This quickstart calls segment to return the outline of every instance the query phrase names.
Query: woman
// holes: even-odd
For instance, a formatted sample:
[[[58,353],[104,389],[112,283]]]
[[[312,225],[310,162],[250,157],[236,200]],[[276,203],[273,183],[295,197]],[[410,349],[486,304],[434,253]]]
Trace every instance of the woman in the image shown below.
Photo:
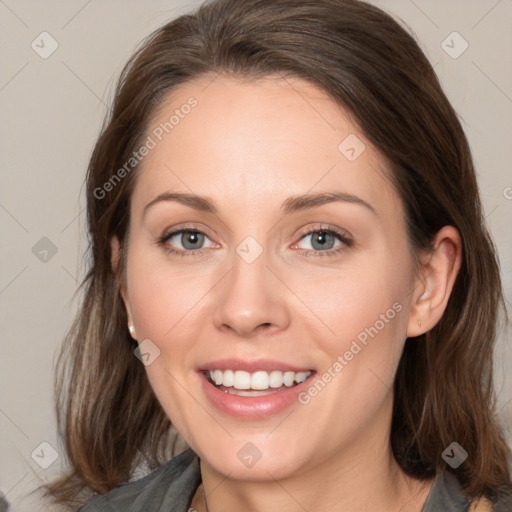
[[[59,365],[58,412],[72,471],[48,490],[60,503],[75,506],[97,492],[80,510],[181,511],[262,511],[337,510],[422,511],[511,510],[510,454],[494,418],[491,362],[497,314],[503,302],[495,251],[484,225],[470,149],[455,113],[441,89],[433,69],[411,36],[379,8],[354,0],[218,0],[167,24],[149,37],[121,73],[112,110],[91,158],[87,180],[88,218],[93,253],[81,311],[63,349]],[[169,461],[173,447],[171,424],[191,448]],[[127,484],[140,463],[155,470],[142,479]]]

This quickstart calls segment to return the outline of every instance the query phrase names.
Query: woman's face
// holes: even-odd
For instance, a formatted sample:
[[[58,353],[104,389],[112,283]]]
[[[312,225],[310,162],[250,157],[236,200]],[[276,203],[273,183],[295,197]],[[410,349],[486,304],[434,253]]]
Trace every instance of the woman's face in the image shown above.
[[[391,415],[392,383],[407,332],[415,281],[402,204],[389,179],[384,161],[348,116],[320,89],[299,79],[266,78],[250,82],[224,77],[209,77],[182,85],[168,96],[152,120],[146,136],[148,150],[141,163],[131,205],[126,284],[123,294],[153,389],[173,424],[199,456],[214,470],[234,478],[262,480],[302,473],[342,458],[347,462],[375,456],[388,446]]]

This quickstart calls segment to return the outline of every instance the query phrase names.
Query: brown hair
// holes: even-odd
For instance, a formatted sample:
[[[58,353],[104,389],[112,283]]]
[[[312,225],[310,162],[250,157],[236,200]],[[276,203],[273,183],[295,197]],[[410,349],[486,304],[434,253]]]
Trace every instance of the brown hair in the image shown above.
[[[149,36],[124,68],[117,85],[113,105],[91,157],[87,177],[87,205],[91,258],[90,268],[83,284],[84,302],[59,356],[56,383],[58,424],[72,468],[67,475],[47,486],[47,494],[62,504],[76,506],[92,492],[105,492],[127,481],[138,463],[146,462],[151,469],[161,464],[172,453],[170,422],[151,389],[144,367],[134,356],[134,343],[127,331],[127,320],[119,289],[124,254],[115,274],[111,266],[110,239],[115,236],[125,244],[129,219],[129,205],[137,169],[131,171],[105,194],[97,193],[130,158],[147,135],[150,120],[164,96],[176,86],[210,72],[249,78],[275,75],[300,77],[318,86],[352,114],[366,136],[388,161],[394,182],[405,206],[410,243],[415,252],[429,247],[433,235],[446,224],[457,227],[463,241],[463,262],[443,318],[428,334],[407,341],[396,377],[391,442],[396,460],[407,473],[421,479],[449,469],[440,455],[455,440],[469,453],[468,459],[455,471],[469,496],[497,494],[512,489],[507,464],[510,453],[495,422],[492,359],[498,312],[503,302],[496,252],[484,224],[471,154],[466,137],[455,113],[442,90],[433,68],[411,35],[381,9],[357,0],[218,0],[202,5],[195,13],[173,20]]]

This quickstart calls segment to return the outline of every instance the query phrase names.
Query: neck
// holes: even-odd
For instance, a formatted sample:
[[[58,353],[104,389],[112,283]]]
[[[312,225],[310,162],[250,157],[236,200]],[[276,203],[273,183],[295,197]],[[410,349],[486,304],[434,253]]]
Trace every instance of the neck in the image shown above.
[[[397,464],[389,448],[376,453],[371,445],[368,450],[354,454],[354,450],[345,451],[341,454],[335,454],[318,466],[281,480],[273,479],[269,473],[269,480],[261,481],[234,480],[218,472],[205,462],[201,460],[201,470],[207,506],[204,501],[202,488],[199,488],[201,505],[195,508],[200,512],[216,512],[224,510],[242,510],[250,512],[300,512],[304,510],[311,512],[322,512],[326,510],[349,510],[353,512],[365,512],[377,510],[381,512],[395,512],[400,509],[410,512],[421,512],[433,481],[419,481],[406,475]]]

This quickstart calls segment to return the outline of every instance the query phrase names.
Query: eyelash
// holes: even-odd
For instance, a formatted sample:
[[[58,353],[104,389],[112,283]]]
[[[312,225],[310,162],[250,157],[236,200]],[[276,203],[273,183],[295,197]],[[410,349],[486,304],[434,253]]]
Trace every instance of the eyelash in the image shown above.
[[[342,244],[337,249],[333,249],[322,251],[318,251],[302,249],[297,249],[298,253],[312,259],[337,256],[341,252],[348,248],[353,246],[353,242],[346,234],[331,227],[319,226],[301,234],[298,243],[308,236],[320,232],[334,235]],[[190,256],[202,256],[206,251],[205,249],[187,250],[175,249],[167,244],[168,240],[177,234],[186,233],[195,233],[208,235],[202,231],[192,226],[185,226],[177,230],[164,234],[158,241],[158,245],[162,246],[168,253],[181,257]]]

